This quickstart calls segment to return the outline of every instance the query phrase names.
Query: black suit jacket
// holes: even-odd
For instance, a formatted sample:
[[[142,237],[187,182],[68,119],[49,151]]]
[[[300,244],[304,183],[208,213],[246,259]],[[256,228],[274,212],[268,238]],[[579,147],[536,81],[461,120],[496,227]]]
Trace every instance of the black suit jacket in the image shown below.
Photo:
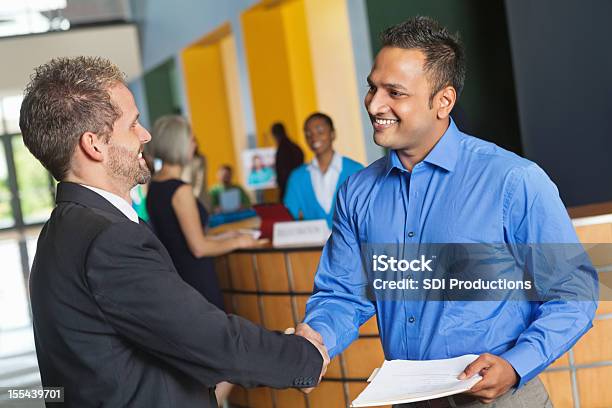
[[[30,279],[34,332],[38,359],[43,385],[65,387],[65,407],[175,407],[179,408],[216,406],[212,388],[217,382],[226,381],[250,387],[262,385],[280,388],[295,386],[304,387],[315,385],[323,361],[316,348],[302,338],[268,331],[236,316],[227,315],[211,304],[179,277],[165,248],[147,226],[134,223],[100,195],[78,184],[61,182],[58,186],[56,207],[41,233]]]

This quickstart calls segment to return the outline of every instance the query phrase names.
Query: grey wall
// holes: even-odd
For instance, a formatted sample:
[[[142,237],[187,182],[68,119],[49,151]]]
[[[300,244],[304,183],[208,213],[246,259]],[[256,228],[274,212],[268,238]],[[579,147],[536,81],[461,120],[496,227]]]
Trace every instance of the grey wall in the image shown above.
[[[582,1],[566,0],[506,0],[506,5],[517,91],[521,132],[525,155],[540,164],[557,184],[566,206],[573,206],[612,200],[612,48],[611,1],[589,0]]]
[[[149,72],[170,59],[176,58],[180,51],[214,30],[229,21],[235,39],[240,79],[240,89],[242,100],[243,115],[245,119],[246,138],[252,138],[255,133],[255,126],[250,87],[243,41],[242,27],[239,18],[242,12],[258,2],[258,0],[177,0],[173,1],[161,0],[130,0],[132,17],[139,26],[143,72]],[[146,106],[146,94],[141,92],[137,97],[137,104]],[[183,102],[182,110],[186,114],[188,110],[185,101],[184,95],[180,95]]]

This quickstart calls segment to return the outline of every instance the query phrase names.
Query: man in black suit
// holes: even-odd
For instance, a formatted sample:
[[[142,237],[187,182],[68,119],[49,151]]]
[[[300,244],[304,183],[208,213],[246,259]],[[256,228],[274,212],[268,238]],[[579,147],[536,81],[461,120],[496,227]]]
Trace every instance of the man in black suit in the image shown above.
[[[60,183],[57,188],[56,207],[41,233],[30,279],[34,332],[43,386],[64,387],[66,407],[215,407],[214,385],[222,381],[249,386],[260,386],[309,388],[317,384],[329,361],[325,348],[315,341],[268,331],[236,316],[227,315],[208,302],[179,277],[165,248],[135,214],[130,205],[129,190],[137,184],[147,182],[151,175],[142,156],[143,145],[150,140],[150,134],[138,123],[138,110],[119,70],[106,59],[80,57],[56,59],[38,68],[26,90],[21,110],[20,125],[26,146]]]

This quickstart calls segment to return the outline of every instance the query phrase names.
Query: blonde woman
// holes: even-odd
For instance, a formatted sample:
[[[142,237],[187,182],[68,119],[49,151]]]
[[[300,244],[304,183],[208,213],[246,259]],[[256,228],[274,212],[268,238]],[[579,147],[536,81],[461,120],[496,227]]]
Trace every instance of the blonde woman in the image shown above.
[[[181,180],[181,175],[184,169],[190,162],[194,155],[196,147],[189,123],[185,118],[177,115],[168,115],[157,120],[153,128],[152,152],[154,157],[162,161],[162,166],[152,179],[147,198],[147,208],[151,222],[158,236],[167,249],[181,277],[212,303],[223,309],[223,302],[211,256],[221,255],[236,249],[253,245],[255,242],[250,235],[238,234],[223,238],[207,236],[206,229],[208,214],[205,208],[195,197],[191,185]]]

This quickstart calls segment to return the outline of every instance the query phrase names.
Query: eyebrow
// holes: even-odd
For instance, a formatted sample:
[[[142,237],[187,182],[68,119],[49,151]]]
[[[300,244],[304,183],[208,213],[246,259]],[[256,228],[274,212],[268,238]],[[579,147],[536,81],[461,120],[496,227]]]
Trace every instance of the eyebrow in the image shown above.
[[[382,86],[386,88],[391,88],[400,90],[405,91],[407,91],[407,89],[402,85],[398,83],[383,83]],[[367,78],[368,85],[374,85],[369,75]]]

